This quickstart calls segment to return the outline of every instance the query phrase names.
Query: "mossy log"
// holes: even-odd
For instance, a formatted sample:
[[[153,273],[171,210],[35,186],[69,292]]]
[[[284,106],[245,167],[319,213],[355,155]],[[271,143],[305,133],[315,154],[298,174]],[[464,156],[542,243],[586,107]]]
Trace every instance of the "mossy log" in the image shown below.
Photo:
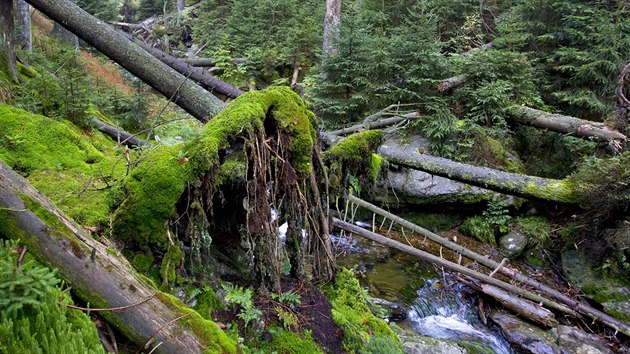
[[[205,121],[219,113],[224,108],[225,103],[211,95],[207,91],[125,38],[107,24],[92,16],[68,0],[25,0],[31,5],[72,32],[91,45],[181,107],[196,118]],[[0,14],[4,14],[3,10]]]
[[[511,118],[515,121],[519,123],[550,130],[558,133],[567,134],[582,138],[590,138],[602,141],[610,141],[615,140],[626,141],[627,137],[623,134],[611,128],[606,127],[603,123],[590,121],[559,114],[554,114],[523,106],[516,106],[511,109]]]
[[[60,213],[53,204],[40,194],[24,179],[0,160],[0,237],[18,239],[40,260],[56,270],[68,281],[74,292],[92,308],[129,307],[118,311],[104,311],[100,313],[126,336],[141,346],[151,338],[155,338],[151,346],[161,353],[197,353],[206,350],[210,352],[237,352],[237,346],[215,323],[205,320],[197,313],[172,296],[158,291],[135,272],[130,264],[104,245],[88,236],[75,224]]]
[[[119,32],[124,36],[173,69],[191,79],[213,94],[219,94],[229,98],[234,98],[240,96],[243,92],[243,91],[209,74],[204,70],[185,61],[172,56],[156,48],[152,47],[140,39],[124,32]]]
[[[583,202],[573,185],[570,181],[550,179],[506,172],[484,167],[479,167],[421,153],[414,151],[408,151],[383,145],[378,150],[380,155],[385,158],[388,162],[419,170],[443,177],[503,193],[558,202],[575,204]]]

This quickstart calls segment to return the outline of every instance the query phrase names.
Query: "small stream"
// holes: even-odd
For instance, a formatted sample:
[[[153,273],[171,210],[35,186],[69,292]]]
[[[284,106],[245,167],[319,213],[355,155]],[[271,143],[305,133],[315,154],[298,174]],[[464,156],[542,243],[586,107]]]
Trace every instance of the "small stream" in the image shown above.
[[[360,279],[362,284],[379,303],[390,310],[389,319],[412,337],[424,336],[446,341],[461,348],[474,348],[470,353],[488,353],[511,354],[513,350],[497,330],[484,325],[477,315],[478,296],[473,291],[458,283],[447,273],[438,274],[433,266],[408,255],[355,236],[332,234],[331,238],[337,252],[343,256],[338,258],[338,265],[355,269],[361,274]]]

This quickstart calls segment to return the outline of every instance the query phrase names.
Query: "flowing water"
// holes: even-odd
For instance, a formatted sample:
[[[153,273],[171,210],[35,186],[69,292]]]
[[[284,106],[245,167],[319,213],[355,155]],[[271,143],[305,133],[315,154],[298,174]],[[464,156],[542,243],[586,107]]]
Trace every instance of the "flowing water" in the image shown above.
[[[338,253],[344,256],[338,258],[339,265],[357,269],[361,274],[361,281],[378,303],[392,311],[389,320],[397,323],[403,330],[419,335],[448,341],[465,348],[470,348],[471,344],[475,349],[468,352],[492,352],[502,354],[514,353],[499,332],[484,325],[477,315],[477,296],[473,291],[456,282],[446,273],[437,273],[434,267],[411,256],[395,251],[358,237],[334,234],[331,238]]]

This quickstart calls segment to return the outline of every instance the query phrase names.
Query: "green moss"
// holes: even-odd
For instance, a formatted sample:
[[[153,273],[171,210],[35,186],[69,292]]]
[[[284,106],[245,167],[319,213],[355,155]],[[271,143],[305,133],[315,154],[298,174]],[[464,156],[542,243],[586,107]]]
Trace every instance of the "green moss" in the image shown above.
[[[491,167],[500,169],[509,172],[523,174],[525,171],[525,167],[516,152],[506,147],[502,142],[487,135],[480,137],[478,143],[482,145],[481,151],[489,151],[489,156],[482,156],[484,160],[491,162]]]
[[[12,168],[26,177],[33,186],[48,197],[59,208],[78,223],[92,226],[105,225],[109,223],[108,213],[112,205],[115,188],[105,188],[104,180],[111,182],[124,176],[125,170],[124,163],[117,163],[118,158],[113,150],[114,142],[97,132],[88,136],[69,122],[61,122],[5,105],[0,105],[0,125],[3,129],[3,134],[0,138],[0,158]],[[98,149],[93,143],[98,141]]]
[[[309,173],[313,147],[316,141],[314,117],[306,108],[301,99],[287,87],[272,87],[265,90],[247,93],[232,101],[226,109],[205,125],[198,138],[188,143],[168,147],[163,146],[152,151],[133,171],[125,183],[126,198],[114,215],[114,235],[121,240],[133,241],[141,245],[149,244],[165,247],[166,233],[163,222],[172,216],[177,202],[188,185],[199,183],[199,179],[207,173],[218,169],[220,152],[238,139],[256,131],[264,129],[264,122],[269,117],[290,137],[291,153],[291,162],[298,173]],[[236,173],[246,173],[244,166],[236,161],[228,161],[228,165],[223,170],[222,178],[234,179]]]
[[[540,186],[532,182],[528,183],[523,190],[525,195],[531,195],[546,200],[551,200],[569,203],[580,203],[585,202],[578,192],[577,185],[572,182],[569,178],[564,180],[560,180],[556,182],[548,184],[544,186]]]
[[[492,245],[496,245],[496,239],[497,227],[491,224],[487,219],[482,216],[474,216],[465,220],[459,227],[459,231],[465,234],[473,237],[481,241]]]
[[[372,336],[383,336],[389,338],[398,344],[400,350],[400,340],[383,320],[376,317],[370,310],[367,304],[367,293],[361,288],[359,283],[350,270],[343,269],[337,273],[334,285],[330,286],[326,289],[326,293],[331,302],[332,308],[333,321],[342,329],[344,334],[343,343],[344,348],[351,352],[360,352],[365,350]]]
[[[210,320],[213,312],[225,309],[221,300],[217,296],[212,288],[208,286],[209,287],[205,287],[201,294],[197,298],[197,302],[193,308],[204,318]]]
[[[229,337],[220,329],[216,323],[205,319],[198,313],[187,306],[174,296],[160,292],[156,296],[160,301],[176,311],[180,315],[188,315],[179,321],[180,324],[194,332],[201,340],[202,344],[205,348],[204,353],[236,353],[241,351],[237,343]]]
[[[162,283],[164,288],[169,288],[175,281],[177,277],[176,269],[182,264],[184,259],[184,255],[180,248],[176,245],[169,245],[167,253],[163,257],[160,269],[160,274],[162,279]]]
[[[310,333],[304,333],[303,335],[275,327],[268,329],[272,335],[272,340],[263,349],[265,352],[281,354],[291,354],[314,353],[323,353],[322,349],[314,341]]]
[[[325,155],[328,157],[332,157],[360,161],[370,157],[372,153],[380,144],[383,138],[383,134],[381,130],[369,130],[352,135],[342,140],[327,151]]]
[[[133,266],[141,272],[146,272],[152,267],[154,260],[154,258],[150,251],[147,253],[137,253],[133,255],[132,262],[131,262]]]
[[[516,218],[513,225],[524,233],[527,238],[531,247],[542,246],[546,246],[550,244],[551,227],[546,218],[539,216],[528,216]]]

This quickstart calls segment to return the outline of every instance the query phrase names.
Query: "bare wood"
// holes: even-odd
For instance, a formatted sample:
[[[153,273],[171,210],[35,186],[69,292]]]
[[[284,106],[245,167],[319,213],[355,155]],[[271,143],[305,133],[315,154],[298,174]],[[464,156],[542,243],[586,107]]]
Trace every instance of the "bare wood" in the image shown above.
[[[511,109],[511,118],[515,121],[520,123],[561,133],[583,138],[593,138],[597,140],[604,141],[619,140],[626,141],[627,137],[623,134],[617,131],[607,127],[602,123],[590,121],[563,115],[550,113],[523,106],[516,106]]]
[[[552,312],[531,301],[513,296],[504,290],[493,285],[485,284],[481,284],[480,289],[483,293],[497,300],[501,305],[524,318],[540,324],[547,327],[555,327],[559,324]]]
[[[142,344],[148,338],[156,333],[156,340],[163,343],[157,351],[164,353],[196,353],[204,350],[208,340],[195,333],[189,322],[179,322],[161,330],[162,324],[181,315],[185,305],[178,300],[156,290],[138,275],[124,258],[113,255],[108,252],[107,247],[88,236],[73,222],[61,214],[52,203],[39,193],[24,179],[0,160],[0,233],[2,237],[19,238],[38,259],[52,268],[58,269],[60,275],[69,282],[75,294],[85,301],[100,308],[128,307],[120,311],[102,313],[103,317],[116,327],[135,343]],[[199,315],[193,313],[203,325],[216,326],[213,322],[202,320]],[[150,297],[148,301],[132,308],[128,305],[137,304]],[[221,343],[229,344],[230,340],[226,337]],[[226,351],[235,351],[233,347],[222,349]],[[215,333],[225,336],[218,328]]]
[[[419,118],[420,114],[416,112],[409,113],[399,116],[390,117],[379,120],[365,124],[359,124],[344,128],[328,132],[328,134],[337,135],[345,135],[355,133],[359,131],[377,129],[396,124],[411,119]]]
[[[210,94],[205,90],[123,37],[113,28],[92,16],[68,0],[26,0],[32,6],[79,36],[88,43],[119,64],[168,98],[199,120],[205,121],[219,113],[224,108],[225,103]]]
[[[427,238],[449,249],[477,262],[491,270],[497,269],[502,274],[546,294],[572,309],[627,335],[630,335],[630,326],[626,323],[622,322],[607,314],[591,307],[587,303],[579,302],[552,288],[538,281],[497,262],[487,257],[472,251],[419,226],[384,210],[368,202],[354,196],[350,195],[347,200],[391,220],[406,228]]]
[[[550,308],[567,314],[576,315],[572,309],[526,290],[517,287],[460,265],[407,245],[370,231],[364,229],[336,218],[333,218],[333,225],[337,227],[352,233],[369,239],[373,241],[417,257],[425,261],[451,271],[460,273],[485,283],[493,285],[536,302],[541,303]]]
[[[382,145],[378,151],[388,162],[423,171],[435,175],[447,178],[483,188],[509,194],[558,202],[574,204],[583,202],[571,185],[565,181],[511,173],[484,167],[480,167],[457,162],[447,159],[419,153],[418,151],[406,151],[396,148],[392,148]]]
[[[135,135],[119,129],[111,125],[97,119],[93,117],[92,123],[98,130],[109,136],[117,142],[124,145],[131,146],[148,146],[152,144],[147,141],[137,137]]]
[[[437,86],[438,91],[443,92],[447,91],[452,90],[462,85],[468,81],[469,77],[468,75],[464,74],[460,75],[459,75],[442,80]]]

